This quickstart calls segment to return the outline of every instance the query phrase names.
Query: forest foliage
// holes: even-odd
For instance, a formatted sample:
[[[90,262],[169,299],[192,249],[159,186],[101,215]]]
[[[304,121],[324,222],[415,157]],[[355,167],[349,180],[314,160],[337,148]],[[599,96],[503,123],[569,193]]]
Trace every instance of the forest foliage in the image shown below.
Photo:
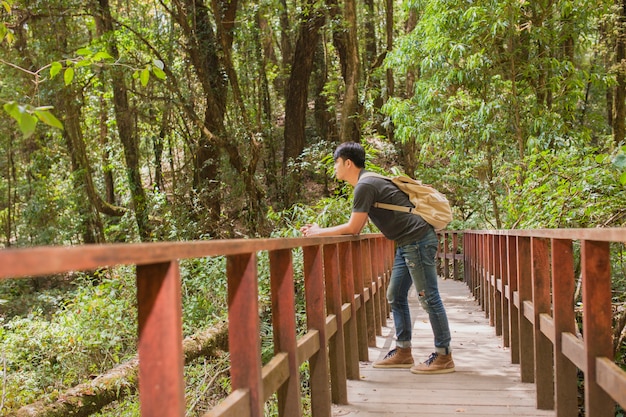
[[[388,172],[395,167],[445,192],[454,209],[454,229],[619,227],[626,223],[626,3],[613,0],[395,0],[257,1],[217,0],[0,0],[0,248],[94,243],[294,236],[305,221],[334,224],[349,214],[349,189],[333,180],[329,155],[339,141],[358,140],[367,145],[370,169]],[[4,282],[0,288],[0,340],[6,380],[0,410],[10,409],[63,389],[130,357],[134,350],[133,291],[128,271],[114,270],[99,275]],[[207,326],[224,311],[218,285],[202,289],[203,279],[224,284],[217,265],[185,264],[185,333]],[[622,323],[626,281],[621,247],[615,247],[614,281],[617,322]],[[204,381],[201,370],[190,371],[199,382]]]

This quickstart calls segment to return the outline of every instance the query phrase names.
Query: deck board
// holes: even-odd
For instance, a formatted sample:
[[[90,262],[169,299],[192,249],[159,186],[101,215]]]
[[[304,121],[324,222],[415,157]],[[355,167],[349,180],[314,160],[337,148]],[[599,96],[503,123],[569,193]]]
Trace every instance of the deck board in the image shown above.
[[[518,365],[510,364],[510,349],[502,347],[502,338],[496,335],[484,313],[473,299],[464,283],[450,280],[440,280],[440,290],[449,318],[452,335],[452,346],[456,373],[436,375],[414,375],[407,369],[374,369],[369,362],[360,362],[361,380],[348,381],[348,405],[333,405],[333,416],[380,417],[453,416],[556,416],[553,410],[536,410],[535,385],[521,382]],[[414,322],[413,331],[413,354],[416,361],[424,361],[433,350],[432,332],[426,315],[419,305],[413,292],[409,300]],[[377,336],[377,347],[368,349],[370,361],[381,359],[393,345],[393,321],[389,318],[381,336]]]

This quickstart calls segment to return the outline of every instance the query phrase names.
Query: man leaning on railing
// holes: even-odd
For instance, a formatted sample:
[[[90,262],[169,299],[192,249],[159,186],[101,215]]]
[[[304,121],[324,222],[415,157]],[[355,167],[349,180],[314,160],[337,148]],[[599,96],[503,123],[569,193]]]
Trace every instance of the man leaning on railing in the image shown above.
[[[347,142],[338,146],[334,154],[334,166],[336,178],[347,182],[355,187],[352,213],[348,222],[337,226],[323,228],[315,224],[307,224],[300,229],[304,236],[327,236],[332,235],[359,234],[369,218],[387,238],[395,241],[397,247],[392,273],[387,292],[387,299],[390,304],[395,326],[396,346],[383,359],[372,365],[377,368],[409,368],[413,374],[437,374],[454,372],[455,368],[450,347],[451,336],[446,312],[439,293],[435,258],[437,252],[438,240],[433,227],[418,215],[374,207],[374,203],[384,203],[392,205],[412,207],[408,197],[389,180],[375,176],[363,176],[365,164],[365,150],[359,143]],[[411,350],[412,325],[408,301],[408,292],[413,283],[416,287],[420,303],[429,316],[431,326],[434,336],[435,350],[424,363],[415,365]]]

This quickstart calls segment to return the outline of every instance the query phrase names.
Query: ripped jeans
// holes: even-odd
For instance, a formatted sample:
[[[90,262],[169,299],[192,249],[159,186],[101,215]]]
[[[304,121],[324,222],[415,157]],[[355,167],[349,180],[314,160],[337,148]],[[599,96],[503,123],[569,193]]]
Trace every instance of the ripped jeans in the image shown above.
[[[387,297],[393,316],[396,334],[396,345],[403,348],[411,346],[412,326],[408,302],[408,293],[411,285],[415,284],[421,306],[427,312],[434,337],[434,344],[437,352],[444,354],[449,353],[451,337],[447,316],[438,288],[436,265],[436,255],[438,247],[438,239],[435,232],[431,231],[425,237],[418,241],[397,248],[390,281],[387,292]]]

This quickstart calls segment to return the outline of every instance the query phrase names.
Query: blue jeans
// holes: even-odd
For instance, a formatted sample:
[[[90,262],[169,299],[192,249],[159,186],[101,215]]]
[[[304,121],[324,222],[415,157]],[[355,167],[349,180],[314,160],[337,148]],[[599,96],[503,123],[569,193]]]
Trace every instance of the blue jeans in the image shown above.
[[[408,302],[408,293],[411,285],[415,284],[421,306],[427,312],[434,337],[434,344],[438,353],[449,354],[451,337],[447,316],[438,288],[436,265],[436,255],[438,247],[438,239],[435,232],[431,231],[419,241],[404,245],[397,248],[392,272],[387,292],[387,297],[393,316],[396,333],[396,346],[403,347],[411,347],[412,325]]]

